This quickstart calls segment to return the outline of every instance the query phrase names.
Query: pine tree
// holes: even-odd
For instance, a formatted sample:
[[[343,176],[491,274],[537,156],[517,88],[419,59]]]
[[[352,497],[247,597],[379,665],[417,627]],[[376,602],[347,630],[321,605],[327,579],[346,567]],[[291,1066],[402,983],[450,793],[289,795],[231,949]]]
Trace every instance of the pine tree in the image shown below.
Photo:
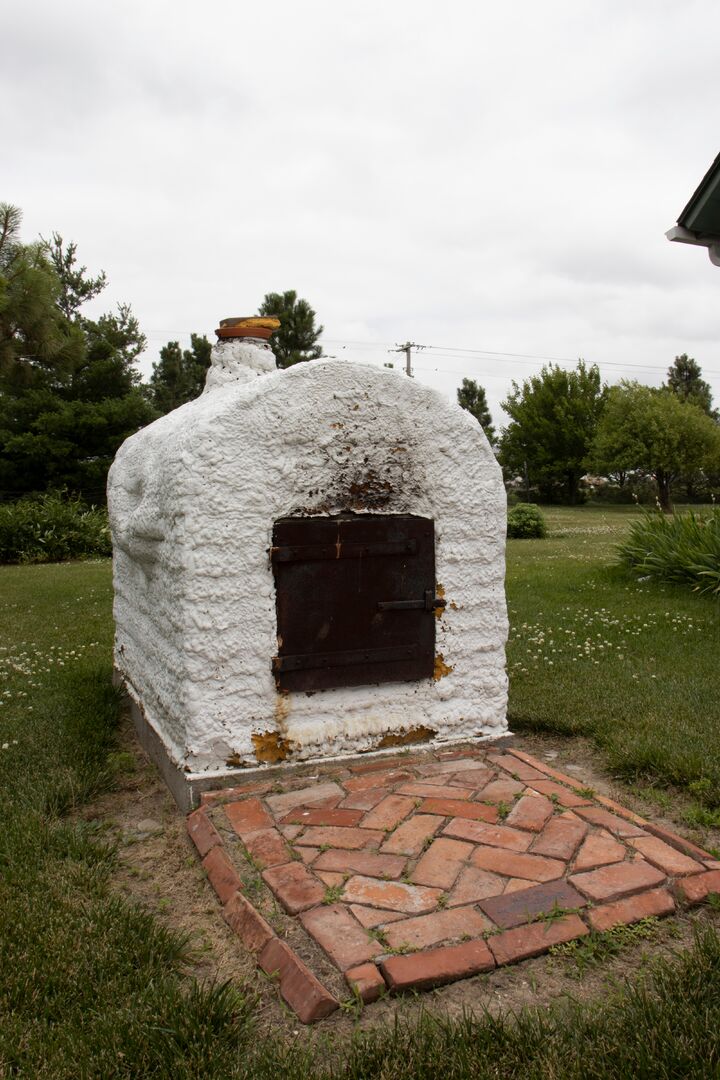
[[[191,349],[182,350],[177,341],[168,342],[160,351],[160,361],[154,365],[150,381],[150,390],[153,403],[160,413],[165,414],[200,395],[204,387],[206,375],[210,362],[212,345],[204,335],[191,334]]]
[[[483,429],[487,438],[491,445],[496,444],[496,435],[487,403],[485,390],[474,380],[463,378],[461,387],[457,389],[457,400],[459,405],[473,415]]]
[[[127,304],[92,321],[82,314],[82,305],[105,288],[105,274],[89,278],[85,267],[78,267],[75,244],[66,245],[56,233],[49,242],[22,244],[19,234],[21,215],[17,208],[1,205],[0,210],[0,489],[8,496],[63,487],[99,502],[103,499],[108,467],[123,440],[156,415],[141,391],[135,363],[146,343],[137,321]]]
[[[300,362],[317,359],[322,356],[322,347],[316,343],[323,331],[323,326],[315,327],[316,313],[305,299],[298,299],[297,294],[293,289],[282,293],[267,293],[259,309],[260,316],[278,316],[281,326],[273,333],[270,342],[278,368],[285,368]]]
[[[685,353],[675,358],[673,365],[668,370],[668,377],[667,386],[673,393],[683,401],[698,405],[705,413],[715,419],[719,418],[717,413],[712,407],[712,393],[709,384],[701,378],[701,369],[694,359]]]

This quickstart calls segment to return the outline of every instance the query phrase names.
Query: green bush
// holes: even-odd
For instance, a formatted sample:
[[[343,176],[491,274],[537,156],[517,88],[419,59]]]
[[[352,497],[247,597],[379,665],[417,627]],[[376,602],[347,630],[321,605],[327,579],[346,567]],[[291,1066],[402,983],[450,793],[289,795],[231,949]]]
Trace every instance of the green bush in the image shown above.
[[[626,541],[618,548],[622,562],[646,575],[669,581],[691,584],[696,591],[720,596],[720,508],[713,508],[711,512],[703,515],[690,511],[669,516],[659,511],[647,512],[632,527]]]
[[[70,497],[61,492],[51,492],[45,494],[26,497],[14,503],[0,504],[0,563],[27,563],[54,562],[110,555],[112,550],[107,513],[104,509],[86,506],[79,498]]]
[[[507,520],[507,537],[518,539],[541,538],[547,536],[547,528],[544,516],[538,507],[532,504],[524,503],[518,503],[509,510]]]

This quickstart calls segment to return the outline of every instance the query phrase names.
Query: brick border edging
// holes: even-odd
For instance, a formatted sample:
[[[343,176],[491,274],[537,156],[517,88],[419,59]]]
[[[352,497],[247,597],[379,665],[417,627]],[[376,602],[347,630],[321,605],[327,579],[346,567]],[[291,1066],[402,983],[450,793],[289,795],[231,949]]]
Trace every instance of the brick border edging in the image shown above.
[[[540,955],[554,946],[638,918],[671,914],[676,906],[668,888],[657,888],[604,904],[586,913],[590,927],[574,912],[551,921],[529,922],[494,934],[453,945],[438,946],[407,955],[378,956],[377,964],[367,961],[343,972],[349,987],[365,1004],[377,1000],[385,991],[396,992],[427,989]],[[187,817],[187,830],[222,908],[223,917],[266,974],[277,977],[281,996],[303,1023],[309,1024],[328,1016],[341,1005],[286,942],[281,939],[243,893],[242,883],[208,814],[216,800],[211,797]],[[671,887],[677,899],[687,906],[699,904],[712,892],[720,892],[720,860],[675,833],[653,824],[609,798],[593,793],[594,800],[623,819],[641,827],[682,853],[704,862],[705,871],[677,879]],[[503,746],[504,753],[576,791],[581,782],[519,750]],[[248,796],[257,785],[250,784],[233,792]]]
[[[247,950],[256,956],[258,966],[268,975],[277,977],[281,996],[303,1023],[312,1023],[329,1015],[339,1007],[339,1002],[319,981],[292,949],[280,939],[264,918],[243,894],[241,881],[224,849],[221,836],[209,819],[206,806],[201,806],[187,817],[187,831],[197,850],[209,880],[222,906],[223,918],[238,936]]]
[[[613,800],[594,792],[592,798],[603,806],[617,815],[644,829],[682,853],[694,858],[700,858],[707,864],[709,869],[720,869],[720,862],[713,855],[676,833],[645,819]],[[506,752],[548,776],[576,790],[582,785],[577,780],[519,750],[508,747]],[[528,781],[530,787],[532,782]]]

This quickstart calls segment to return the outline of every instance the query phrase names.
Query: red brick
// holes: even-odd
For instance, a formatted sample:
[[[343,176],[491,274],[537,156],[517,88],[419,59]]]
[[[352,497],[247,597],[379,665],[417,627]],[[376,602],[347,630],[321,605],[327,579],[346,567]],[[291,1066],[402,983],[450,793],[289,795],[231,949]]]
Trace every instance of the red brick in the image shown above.
[[[453,786],[457,785],[467,787],[471,785],[476,790],[486,785],[492,780],[493,774],[492,770],[484,767],[476,767],[478,768],[464,770],[453,775],[449,780],[449,784]]]
[[[491,898],[479,902],[479,907],[498,926],[507,929],[526,923],[543,913],[549,913],[558,908],[567,909],[577,909],[585,906],[586,900],[564,880],[557,880],[552,882]]]
[[[712,855],[683,837],[652,822],[648,822],[645,827],[647,831],[683,853],[697,859],[705,862],[714,861]]]
[[[358,824],[363,815],[362,811],[350,809],[340,809],[327,806],[328,807],[300,807],[290,811],[282,821],[287,824],[295,824],[305,826],[337,826],[352,827]]]
[[[479,820],[487,822],[497,822],[497,807],[482,803],[451,799],[429,798],[423,801],[420,809],[425,812],[439,814],[446,817],[459,817],[470,820]]]
[[[437,887],[449,891],[473,850],[473,846],[465,842],[444,838],[436,838],[418,862],[411,876],[413,883]]]
[[[236,833],[243,839],[249,834],[254,832],[272,827],[273,822],[258,798],[251,798],[238,802],[231,802],[225,805],[225,813]]]
[[[311,1023],[327,1016],[338,1008],[338,1003],[319,982],[287,944],[274,937],[262,950],[259,957],[259,966],[269,975],[277,974],[281,996],[294,1011],[302,1023]]]
[[[353,904],[349,906],[353,914],[365,928],[372,928],[392,922],[397,920],[406,918],[404,913],[382,910],[366,907],[359,905]]]
[[[481,938],[457,945],[442,947],[407,956],[394,956],[380,961],[380,967],[391,990],[397,992],[409,989],[426,989],[491,970],[494,966],[494,961],[486,943]]]
[[[580,806],[585,806],[592,805],[592,801],[577,794],[575,790],[572,791],[557,782],[550,780],[536,780],[531,782],[531,786],[532,790],[549,797],[554,794],[556,800],[561,806],[569,808]]]
[[[355,776],[342,782],[347,792],[357,792],[379,787],[390,788],[396,784],[413,779],[412,774],[406,770],[395,770],[383,772],[375,772],[362,776]]]
[[[605,796],[596,793],[594,796],[595,801],[599,803],[604,807],[625,818],[629,821],[647,830],[649,823],[647,820],[613,800]]]
[[[509,826],[540,833],[553,814],[553,804],[543,796],[523,796],[514,806],[506,821]]]
[[[312,867],[317,870],[366,875],[370,877],[382,877],[395,878],[400,877],[404,870],[407,862],[405,858],[399,856],[363,851],[353,851],[338,849],[332,849],[322,853]]]
[[[286,840],[293,841],[302,831],[302,826],[294,825],[285,825],[279,827],[279,831]]]
[[[368,935],[365,929],[356,921],[344,904],[320,905],[301,915],[300,920],[305,928],[327,954],[333,963],[342,971],[362,963],[383,952],[379,943]]]
[[[223,916],[225,920],[240,938],[245,948],[252,952],[259,952],[269,940],[275,936],[273,931],[264,918],[244,896],[239,891],[234,893],[225,905],[223,911]]]
[[[372,773],[379,773],[391,770],[402,770],[419,762],[423,759],[417,756],[404,755],[404,756],[392,758],[383,756],[375,760],[349,766],[351,773],[361,775]]]
[[[186,822],[187,831],[197,850],[200,858],[204,857],[212,848],[221,843],[221,837],[209,819],[205,810],[201,808],[189,815]]]
[[[501,874],[507,877],[515,877],[538,882],[551,881],[563,875],[566,863],[540,856],[483,846],[476,849],[471,858],[472,863],[481,869]]]
[[[267,796],[266,801],[275,816],[279,818],[285,816],[289,811],[298,806],[315,806],[328,803],[335,799],[339,801],[345,795],[336,782],[327,782],[290,791],[285,793]]]
[[[658,888],[590,909],[586,914],[593,929],[597,931],[606,931],[619,924],[630,924],[649,917],[657,917],[671,914],[675,909],[674,901],[666,889]]]
[[[417,855],[421,852],[427,839],[435,834],[443,823],[443,817],[429,815],[417,814],[409,820],[403,823],[395,830],[381,847],[382,853]]]
[[[528,889],[530,887],[535,886],[540,884],[540,882],[518,878],[509,878],[503,891],[505,895]]]
[[[342,873],[334,872],[327,872],[319,871],[314,867],[314,872],[319,879],[328,887],[336,887],[344,884],[345,877]]]
[[[458,800],[470,799],[475,789],[451,786],[440,783],[435,784],[429,781],[404,784],[398,789],[398,793],[419,798],[450,798]]]
[[[439,761],[455,760],[468,758],[477,759],[481,751],[476,747],[468,747],[464,748],[454,748],[443,750],[435,750],[435,759]]]
[[[493,756],[491,759],[494,765],[506,771],[512,777],[527,781],[538,779],[542,780],[546,778],[546,774],[538,768],[527,763],[508,754],[498,756]]]
[[[576,873],[615,863],[622,862],[626,856],[628,849],[603,830],[602,830],[588,836],[577,854],[573,868]]]
[[[364,811],[370,810],[386,796],[390,793],[387,788],[369,788],[364,790],[352,792],[339,804],[341,808],[346,808]]]
[[[200,795],[201,806],[209,806],[241,798],[251,794],[263,794],[271,790],[272,786],[272,782],[265,781],[212,791],[204,792]]]
[[[311,847],[297,847],[297,853],[305,864],[307,865],[311,864],[316,857],[320,854],[320,849]]]
[[[289,862],[291,857],[290,852],[282,836],[274,829],[267,829],[245,835],[244,844],[254,861],[262,867],[277,865]]]
[[[377,1000],[386,991],[386,984],[378,968],[372,963],[364,963],[345,972],[345,977],[352,992],[359,997],[365,1004],[369,1004]]]
[[[448,907],[450,908],[460,905],[474,903],[484,898],[502,893],[505,883],[505,879],[489,872],[480,870],[473,866],[467,866],[462,871],[448,899]]]
[[[222,846],[214,846],[203,859],[202,864],[207,874],[209,880],[221,903],[225,904],[236,891],[242,888],[240,879],[227,854]]]
[[[685,878],[675,884],[679,895],[684,902],[691,905],[702,902],[710,893],[720,893],[720,870],[714,870]]]
[[[588,825],[578,819],[569,819],[561,815],[552,817],[542,832],[533,843],[531,853],[567,860],[571,858],[588,829]]]
[[[466,759],[455,759],[418,766],[416,770],[418,774],[424,777],[429,776],[443,775],[448,776],[476,770],[480,764],[477,759],[471,758]]]
[[[289,914],[296,914],[309,908],[323,900],[326,891],[324,885],[315,878],[301,862],[292,862],[282,866],[275,866],[263,872],[263,878]]]
[[[588,934],[588,929],[577,915],[571,914],[558,919],[548,920],[518,927],[489,938],[488,943],[498,965],[508,964],[542,954],[554,946]]]
[[[466,935],[476,938],[492,926],[486,918],[472,907],[457,907],[452,909],[443,910],[395,923],[384,931],[384,935],[391,949],[406,946],[423,949],[441,942],[457,940]]]
[[[387,882],[363,876],[354,876],[346,884],[343,898],[345,902],[385,908],[410,914],[421,914],[433,910],[442,890],[397,882]]]
[[[322,847],[326,845],[333,847],[348,849],[358,849],[379,844],[384,837],[384,832],[366,829],[338,827],[314,827],[310,826],[296,841],[296,845]]]
[[[503,778],[491,782],[482,789],[477,796],[478,801],[496,804],[501,803],[512,804],[515,797],[527,789],[525,783],[521,781],[517,781],[510,778]]]
[[[657,837],[651,836],[638,838],[633,838],[628,842],[643,854],[647,860],[667,874],[676,876],[697,873],[704,869],[703,864],[678,851]]]
[[[665,874],[645,862],[637,859],[631,862],[625,862],[584,873],[572,875],[569,880],[575,887],[590,899],[597,902],[613,900],[661,884],[665,879]]]
[[[364,816],[361,827],[367,829],[392,830],[414,810],[414,799],[394,794],[386,797]]]
[[[578,779],[570,776],[556,769],[545,762],[541,762],[532,756],[514,748],[508,751],[509,755],[521,761],[544,774],[570,787],[575,790],[584,786]]]
[[[468,841],[519,852],[527,851],[532,841],[532,837],[526,833],[518,831],[508,827],[492,825],[477,821],[470,821],[456,816],[443,830],[444,834]]]
[[[643,835],[643,830],[638,826],[600,807],[579,807],[574,811],[583,819],[595,825],[605,828],[610,832],[621,837],[627,837]]]

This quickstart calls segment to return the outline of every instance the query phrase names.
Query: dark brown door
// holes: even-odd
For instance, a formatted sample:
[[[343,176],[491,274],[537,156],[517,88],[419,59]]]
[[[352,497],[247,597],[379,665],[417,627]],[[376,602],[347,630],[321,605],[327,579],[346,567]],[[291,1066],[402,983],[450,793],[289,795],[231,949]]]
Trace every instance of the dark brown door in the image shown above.
[[[278,655],[272,661],[278,689],[311,691],[326,688],[429,678],[433,674],[435,634],[435,592],[434,521],[410,515],[390,516],[344,516],[332,518],[284,518],[274,524],[272,558],[277,594]]]

